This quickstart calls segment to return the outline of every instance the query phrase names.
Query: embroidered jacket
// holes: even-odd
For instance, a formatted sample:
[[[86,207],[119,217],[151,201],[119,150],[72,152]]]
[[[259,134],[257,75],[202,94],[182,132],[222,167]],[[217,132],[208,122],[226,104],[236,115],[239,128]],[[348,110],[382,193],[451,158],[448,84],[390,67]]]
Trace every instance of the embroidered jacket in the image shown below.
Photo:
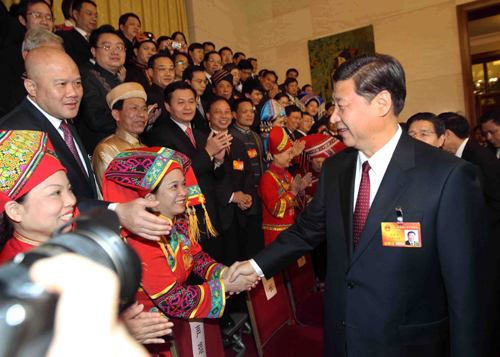
[[[42,243],[25,237],[14,231],[14,236],[6,242],[0,253],[0,265],[5,263],[5,262],[9,261],[13,258],[19,253],[28,251],[41,245]]]

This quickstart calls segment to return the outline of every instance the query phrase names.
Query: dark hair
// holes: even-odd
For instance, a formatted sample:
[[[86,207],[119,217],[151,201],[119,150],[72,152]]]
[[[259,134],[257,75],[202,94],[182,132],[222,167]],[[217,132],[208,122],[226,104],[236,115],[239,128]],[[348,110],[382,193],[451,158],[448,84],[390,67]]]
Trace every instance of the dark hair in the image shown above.
[[[244,103],[245,102],[250,103],[253,108],[253,103],[251,99],[244,97],[243,97],[236,99],[233,103],[232,107],[232,111],[237,112],[239,108],[240,104]]]
[[[484,124],[492,119],[495,124],[500,126],[500,109],[494,109],[485,113],[480,117],[479,122],[481,125]]]
[[[239,58],[241,56],[245,56],[246,58],[246,55],[244,53],[240,52],[236,52],[233,56],[233,60],[235,60]]]
[[[122,15],[121,15],[119,19],[119,26],[121,25],[125,25],[129,18],[132,17],[136,18],[139,22],[141,24],[140,18],[136,14],[132,13],[126,13]]]
[[[287,117],[291,115],[292,113],[296,112],[300,112],[302,117],[303,115],[303,114],[300,108],[295,105],[290,105],[285,108],[285,112]]]
[[[445,134],[445,125],[442,119],[439,118],[439,117],[432,113],[428,112],[421,112],[412,116],[407,120],[406,125],[406,131],[408,131],[412,123],[416,122],[417,121],[422,121],[422,120],[431,122],[438,137],[438,138]]]
[[[265,70],[265,73],[263,73],[262,78],[264,78],[270,74],[275,76],[276,80],[276,82],[278,81],[278,77],[276,73],[274,71],[270,70]]]
[[[197,94],[195,90],[186,82],[182,81],[178,81],[170,84],[164,89],[164,91],[163,95],[165,100],[169,105],[171,104],[171,100],[174,92],[178,90],[190,90],[193,94],[196,100]]]
[[[393,57],[388,55],[374,54],[364,54],[348,60],[340,65],[335,72],[333,79],[336,83],[343,80],[353,79],[355,93],[360,96],[364,97],[367,102],[371,102],[376,95],[385,90],[391,94],[394,115],[398,116],[404,108],[406,94],[405,73],[403,68],[399,62]]]
[[[264,93],[264,89],[260,81],[250,78],[244,83],[242,90],[242,94],[247,94],[251,95],[254,90],[261,91],[259,92]]]
[[[14,232],[14,228],[11,220],[8,216],[5,211],[0,215],[0,250],[10,238],[12,238]],[[29,192],[28,192],[14,201],[18,203],[19,204],[23,204],[25,201]]]
[[[222,56],[222,52],[225,50],[229,50],[231,53],[232,54],[233,54],[232,50],[228,47],[221,47],[223,48],[219,49],[218,54]]]
[[[223,66],[223,69],[228,70],[226,71],[230,72],[235,69],[238,69],[239,71],[239,66],[233,63],[228,63]]]
[[[482,131],[481,125],[477,125],[473,128],[473,132],[477,132],[475,131],[480,130]]]
[[[205,42],[201,45],[206,46],[210,46],[214,47],[214,50],[216,46],[211,42]]]
[[[415,235],[415,232],[414,231],[410,231],[407,233],[407,237],[410,233],[411,234]]]
[[[274,100],[279,101],[279,99],[284,98],[282,97],[287,97],[285,98],[289,99],[288,95],[286,93],[280,92],[276,94],[274,98]]]
[[[105,34],[107,33],[116,35],[122,39],[123,39],[114,28],[114,27],[108,24],[107,25],[103,25],[96,29],[91,32],[89,39],[90,46],[96,48],[97,46],[98,40],[100,35]]]
[[[333,103],[331,102],[327,102],[325,106],[325,112],[327,112],[333,105]]]
[[[33,5],[38,3],[42,3],[46,5],[50,10],[52,15],[53,15],[51,7],[43,0],[25,0],[20,2],[18,9],[18,15],[22,16],[25,20],[27,20],[27,16],[28,8]]]
[[[170,38],[169,36],[160,36],[157,40],[158,47],[159,47],[161,42],[171,39]]]
[[[253,61],[257,61],[257,59],[255,58],[248,58],[246,59],[250,62]]]
[[[303,91],[301,92],[305,92],[306,87],[310,86],[311,87],[313,86],[309,84],[304,84],[306,85],[302,86],[301,90]]]
[[[192,43],[188,48],[188,52],[191,52],[195,50],[196,49],[204,49],[203,45],[199,43],[195,42],[196,43]]]
[[[184,82],[186,80],[192,81],[194,77],[194,73],[196,72],[200,72],[204,73],[204,68],[201,66],[197,66],[193,65],[188,67],[184,70],[182,78]]]
[[[297,79],[290,77],[286,78],[286,79],[284,83],[285,86],[289,86],[291,83],[295,83],[294,82],[298,84],[298,83]]]
[[[175,41],[175,37],[179,34],[184,38],[184,42],[185,42],[187,46],[188,42],[185,36],[182,32],[178,31],[177,31],[173,33],[171,37],[172,41]]]
[[[286,73],[287,78],[288,76],[291,72],[296,72],[298,77],[299,75],[299,74],[298,70],[294,68],[291,68],[287,70]]]
[[[267,69],[262,69],[258,72],[258,76],[261,77],[262,77],[262,76],[266,71],[267,73]]]
[[[443,122],[446,130],[452,131],[457,137],[461,139],[466,139],[469,135],[470,129],[470,125],[465,117],[457,113],[450,112],[446,112],[438,115],[438,116]]]
[[[116,110],[121,111],[123,109],[124,99],[120,99],[122,100],[119,100],[113,105],[112,110]]]
[[[77,10],[75,11],[80,12],[83,4],[86,3],[88,3],[92,5],[97,8],[97,6],[95,2],[91,0],[75,0],[73,4],[72,10]]]
[[[206,53],[203,60],[205,62],[209,61],[211,55],[215,54],[219,56],[221,55],[216,51],[212,51],[207,53]]]
[[[74,0],[63,0],[61,5],[61,9],[65,19],[68,20],[73,18],[72,13],[72,7]]]
[[[189,58],[188,54],[183,53],[176,50],[175,50],[171,57],[172,60],[173,58],[174,65],[175,67],[175,63],[177,60],[177,56],[181,55],[185,57],[189,60]]]
[[[215,96],[208,104],[206,110],[207,113],[209,113],[211,108],[214,104],[219,102],[222,101],[226,102],[230,108],[231,110],[231,105],[227,99],[221,96]]]
[[[149,58],[148,63],[148,68],[153,68],[154,70],[154,67],[156,59],[161,58],[168,58],[174,62],[174,61],[168,52],[163,52],[154,55]]]
[[[241,70],[253,70],[253,67],[250,61],[245,59],[240,61],[239,62],[237,65]]]

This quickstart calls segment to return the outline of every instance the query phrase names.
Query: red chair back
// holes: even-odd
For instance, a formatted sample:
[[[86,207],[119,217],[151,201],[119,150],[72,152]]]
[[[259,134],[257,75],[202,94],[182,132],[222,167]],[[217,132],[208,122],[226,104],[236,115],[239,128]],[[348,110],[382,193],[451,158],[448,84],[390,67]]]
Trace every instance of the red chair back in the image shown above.
[[[292,307],[295,308],[295,305],[300,302],[301,299],[311,292],[316,291],[316,283],[311,257],[309,253],[304,256],[305,264],[300,267],[298,262],[292,263],[286,270],[286,275],[288,282],[288,288],[289,292],[292,302]]]
[[[283,282],[282,274],[280,273],[273,277],[277,294],[267,301],[263,281],[254,289],[247,293],[247,303],[254,333],[260,354],[262,354],[262,348],[277,331],[283,326],[290,323],[290,316],[288,310],[288,301],[285,288]]]

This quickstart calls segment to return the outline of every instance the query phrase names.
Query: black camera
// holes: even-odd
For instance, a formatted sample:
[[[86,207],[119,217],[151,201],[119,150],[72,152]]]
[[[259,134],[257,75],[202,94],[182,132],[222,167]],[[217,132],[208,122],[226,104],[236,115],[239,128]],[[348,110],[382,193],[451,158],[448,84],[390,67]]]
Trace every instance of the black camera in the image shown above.
[[[54,319],[58,296],[47,292],[40,286],[30,281],[29,270],[32,264],[38,260],[70,252],[86,257],[112,270],[118,275],[120,282],[120,291],[121,311],[128,307],[133,301],[140,283],[141,275],[141,263],[135,252],[120,239],[119,232],[119,223],[118,218],[114,212],[104,209],[99,209],[86,212],[74,220],[59,228],[48,242],[26,253],[19,253],[11,262],[0,267],[0,357],[25,357],[44,356],[52,340],[53,334]],[[65,227],[74,223],[76,220],[76,228],[72,232],[61,234],[61,230]],[[62,266],[61,269],[71,269],[71,266]],[[80,312],[75,306],[75,316]]]

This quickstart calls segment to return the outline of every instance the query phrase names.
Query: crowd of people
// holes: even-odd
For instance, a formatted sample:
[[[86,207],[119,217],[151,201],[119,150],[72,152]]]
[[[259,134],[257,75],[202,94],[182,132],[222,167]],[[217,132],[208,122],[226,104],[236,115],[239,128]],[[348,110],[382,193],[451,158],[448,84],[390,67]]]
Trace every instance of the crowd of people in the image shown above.
[[[91,208],[102,207],[116,212],[122,225],[122,238],[137,252],[143,265],[143,278],[135,302],[121,316],[131,334],[154,355],[170,355],[169,346],[162,337],[171,332],[172,323],[165,319],[221,318],[221,324],[232,325],[224,312],[245,309],[234,294],[253,288],[263,276],[271,277],[307,251],[312,251],[316,279],[327,286],[325,298],[328,331],[324,349],[328,355],[370,356],[368,340],[375,337],[381,350],[371,356],[404,355],[389,337],[382,335],[391,319],[373,311],[389,309],[386,293],[398,294],[398,287],[366,294],[381,305],[367,311],[364,319],[351,312],[351,327],[372,326],[355,336],[346,327],[346,303],[327,304],[335,299],[327,284],[345,289],[343,298],[378,281],[377,268],[400,285],[413,290],[414,309],[406,310],[406,326],[442,321],[430,332],[412,329],[415,339],[432,337],[420,355],[432,356],[446,350],[455,355],[472,351],[481,343],[487,347],[483,306],[464,314],[465,305],[484,304],[486,279],[479,279],[487,265],[484,245],[488,244],[495,259],[490,271],[498,271],[500,219],[500,109],[484,114],[472,132],[467,119],[458,113],[416,113],[403,124],[398,124],[406,93],[403,68],[391,56],[359,56],[338,68],[333,100],[319,97],[308,83],[299,87],[299,72],[292,67],[281,82],[273,69],[259,69],[258,60],[210,42],[189,44],[182,31],[168,36],[141,31],[141,19],[133,13],[122,14],[116,28],[108,23],[98,27],[98,7],[92,0],[64,0],[61,7],[66,21],[56,27],[50,0],[21,0],[9,34],[2,33],[0,59],[3,83],[0,89],[0,138],[3,194],[1,207],[0,264],[48,240],[59,226]],[[393,202],[403,222],[421,222],[403,243],[422,252],[389,253],[377,242],[370,242],[365,224],[375,227],[397,220],[383,210]],[[451,347],[435,344],[451,329]],[[359,256],[365,249],[373,260],[365,267]],[[347,279],[346,267],[359,258],[361,267],[353,266]],[[383,215],[368,214],[373,203]],[[425,284],[436,290],[434,296],[426,295]],[[464,325],[478,323],[473,334]],[[474,342],[458,341],[469,333]],[[391,81],[378,81],[376,75],[390,77]],[[490,292],[496,292],[498,284],[490,283]],[[498,300],[498,295],[491,295],[488,303]],[[457,234],[448,240],[447,229]],[[421,273],[410,273],[419,264]],[[391,268],[402,270],[397,278]],[[374,76],[364,69],[372,65]],[[343,173],[346,168],[353,170],[350,176]],[[454,279],[462,279],[466,289]],[[378,319],[378,325],[365,319]],[[410,185],[412,194],[403,192]]]

